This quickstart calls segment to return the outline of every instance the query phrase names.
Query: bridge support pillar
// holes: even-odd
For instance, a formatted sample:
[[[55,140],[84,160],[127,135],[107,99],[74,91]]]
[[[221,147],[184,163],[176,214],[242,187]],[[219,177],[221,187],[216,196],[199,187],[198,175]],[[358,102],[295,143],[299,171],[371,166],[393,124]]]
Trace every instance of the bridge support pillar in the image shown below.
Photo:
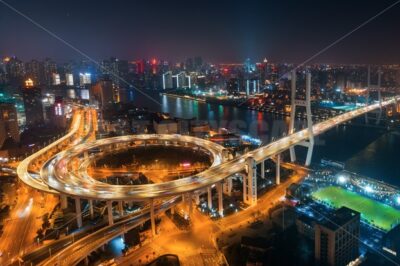
[[[247,160],[246,165],[246,169],[247,175],[244,176],[243,181],[243,202],[249,205],[255,205],[257,202],[257,170],[256,163],[253,157],[248,157]]]
[[[123,216],[123,201],[118,201],[118,207],[119,215],[122,216]]]
[[[61,207],[61,209],[66,209],[68,206],[68,199],[66,195],[60,195]]]
[[[155,221],[154,204],[154,199],[150,199],[150,214],[151,226],[153,238],[156,234],[156,226]]]
[[[89,204],[90,218],[93,219],[94,217],[94,211],[93,204],[93,200],[90,199],[88,200]]]
[[[194,200],[196,205],[199,205],[200,203],[200,194],[199,193],[195,193],[194,196]]]
[[[308,144],[308,148],[306,160],[305,165],[308,166],[311,164],[312,156],[313,152],[314,142],[315,141],[311,140],[310,141]]]
[[[264,159],[261,163],[261,178],[264,179],[265,179],[265,163]]]
[[[193,211],[193,206],[192,202],[193,192],[189,192],[187,195],[186,203],[188,208],[188,215],[189,219],[191,218]]]
[[[84,154],[84,159],[87,160],[89,156],[88,151],[85,151]]]
[[[86,256],[84,260],[84,265],[87,266],[89,265],[89,260],[87,256]]]
[[[277,154],[276,157],[276,185],[279,185],[280,183],[280,170],[281,158],[281,154]]]
[[[313,150],[314,142],[313,125],[311,109],[311,73],[309,72],[306,73],[306,99],[304,100],[296,99],[296,70],[293,70],[291,75],[292,79],[291,88],[291,114],[289,128],[289,134],[293,134],[295,129],[294,126],[296,106],[303,106],[306,108],[308,136],[309,140],[301,143],[299,145],[303,146],[308,148],[307,156],[305,164],[307,166],[311,165],[311,161]],[[290,157],[292,162],[296,161],[295,147],[293,146],[289,148],[290,152]]]
[[[82,216],[81,205],[80,198],[75,198],[76,215],[77,220],[77,224],[78,228],[81,228],[82,226]]]
[[[378,111],[378,116],[376,121],[376,125],[379,125],[381,120],[382,114],[382,104],[381,87],[381,79],[382,71],[380,67],[379,66],[378,73],[378,100],[380,105],[380,109]]]
[[[221,217],[223,217],[223,210],[224,212],[223,205],[223,184],[224,183],[220,182],[218,184],[217,182],[218,199],[218,212]]]
[[[223,190],[226,195],[231,196],[232,188],[232,179],[233,178],[229,177],[225,179],[224,182],[223,186]]]
[[[370,86],[370,75],[371,69],[370,65],[368,65],[367,82],[367,90],[366,101],[366,105],[369,105],[369,100],[370,92],[369,94]],[[365,123],[368,124],[369,122],[368,117],[368,113],[365,113]]]
[[[212,207],[212,188],[210,185],[207,189],[207,197],[208,207],[211,211]]]
[[[107,211],[108,221],[109,225],[113,225],[114,224],[113,217],[112,205],[112,201],[107,201]]]
[[[293,69],[291,75],[291,110],[290,119],[289,130],[289,134],[293,134],[295,129],[294,126],[296,109],[296,105],[295,101],[296,97],[296,71],[297,70]],[[294,146],[293,146],[289,148],[290,154],[290,158],[291,162],[295,162],[296,160],[296,156]]]

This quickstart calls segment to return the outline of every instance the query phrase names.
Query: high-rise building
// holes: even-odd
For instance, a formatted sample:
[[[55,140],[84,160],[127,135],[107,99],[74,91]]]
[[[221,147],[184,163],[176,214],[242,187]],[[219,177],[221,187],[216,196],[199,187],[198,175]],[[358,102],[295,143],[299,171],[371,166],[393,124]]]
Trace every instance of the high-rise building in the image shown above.
[[[26,63],[25,66],[25,73],[27,78],[31,78],[36,84],[41,84],[44,82],[43,71],[43,64],[40,62],[36,60],[31,60],[31,61]]]
[[[386,233],[382,239],[382,249],[386,255],[390,257],[393,260],[400,263],[400,225],[397,225],[388,232]]]
[[[52,85],[60,85],[61,81],[60,79],[60,75],[57,73],[53,73],[52,76]]]
[[[10,137],[16,142],[19,142],[20,138],[19,131],[17,115],[17,112],[15,107],[13,103],[0,103],[0,147],[1,147],[6,139]]]
[[[66,78],[65,76],[66,80],[66,85],[69,86],[73,86],[74,84],[73,74],[71,73],[66,73]]]
[[[317,265],[341,266],[346,265],[355,260],[359,255],[360,213],[346,207],[342,207],[334,212],[334,213],[331,217],[327,218],[321,222],[316,223],[315,228],[315,257]]]
[[[55,62],[48,58],[46,58],[43,65],[44,69],[44,78],[46,85],[52,85],[53,79],[53,73],[57,73],[57,65]]]
[[[88,84],[91,84],[91,74],[89,73],[81,73],[79,74],[80,80],[80,86],[84,86]]]
[[[9,82],[12,83],[16,84],[20,84],[23,79],[23,78],[25,74],[24,63],[15,57],[10,57],[12,58],[9,58],[6,64],[6,70]]]
[[[244,70],[247,73],[253,73],[256,69],[256,65],[253,63],[251,61],[248,57],[243,64]]]
[[[191,88],[191,76],[187,76],[185,72],[181,72],[171,77],[175,80],[176,87],[175,85],[175,88]]]
[[[62,97],[57,97],[54,102],[51,109],[50,108],[51,111],[49,117],[50,122],[57,127],[61,127],[62,128],[66,127],[66,118],[64,108],[64,103]]]
[[[191,58],[187,58],[185,64],[185,70],[188,71],[192,71],[194,70],[194,66],[193,59]]]
[[[115,89],[111,80],[106,78],[101,80],[99,80],[93,87],[92,85],[90,96],[91,98],[98,101],[99,105],[103,108],[110,104],[114,103],[116,97],[115,93]]]
[[[37,87],[35,87],[32,81],[28,81],[30,82],[26,82],[25,87],[22,89],[23,93],[23,99],[25,111],[26,119],[26,124],[29,125],[35,125],[40,124],[44,122],[44,118],[42,100],[41,89]]]
[[[171,89],[173,88],[172,73],[173,72],[169,71],[165,73],[163,73],[162,78],[163,87],[164,91],[166,89]]]
[[[197,72],[198,71],[199,71],[203,65],[203,61],[202,57],[198,56],[194,57],[194,66]]]

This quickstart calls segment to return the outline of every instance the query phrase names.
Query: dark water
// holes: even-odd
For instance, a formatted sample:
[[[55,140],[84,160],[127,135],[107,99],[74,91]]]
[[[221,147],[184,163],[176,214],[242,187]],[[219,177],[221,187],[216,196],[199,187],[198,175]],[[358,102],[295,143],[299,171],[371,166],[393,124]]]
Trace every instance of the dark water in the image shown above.
[[[384,130],[353,126],[338,126],[337,127],[319,136],[317,140],[317,144],[314,149],[313,162],[318,163],[322,157],[347,163],[346,164],[346,169],[357,173],[384,181],[394,185],[400,186],[400,134],[397,132],[388,132]],[[266,113],[234,107],[203,103],[191,100],[162,96],[157,93],[150,93],[154,100],[151,100],[139,94],[134,98],[134,102],[137,106],[146,107],[154,111],[160,111],[169,113],[173,116],[184,118],[191,118],[195,117],[200,120],[208,121],[213,128],[225,127],[238,133],[249,134],[254,137],[260,138],[264,143],[268,143],[271,139],[281,135],[287,131],[288,118]],[[299,155],[299,159],[304,159],[304,149],[298,147]],[[301,127],[304,122],[297,120],[297,127]]]

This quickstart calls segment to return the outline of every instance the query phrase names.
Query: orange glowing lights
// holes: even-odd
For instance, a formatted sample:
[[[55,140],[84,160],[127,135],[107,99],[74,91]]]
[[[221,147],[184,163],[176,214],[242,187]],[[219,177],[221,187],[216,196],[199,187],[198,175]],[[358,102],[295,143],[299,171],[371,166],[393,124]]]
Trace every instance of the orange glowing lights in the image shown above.
[[[32,80],[33,79],[27,78],[29,79],[25,80],[25,86],[28,87],[33,87],[34,83]]]

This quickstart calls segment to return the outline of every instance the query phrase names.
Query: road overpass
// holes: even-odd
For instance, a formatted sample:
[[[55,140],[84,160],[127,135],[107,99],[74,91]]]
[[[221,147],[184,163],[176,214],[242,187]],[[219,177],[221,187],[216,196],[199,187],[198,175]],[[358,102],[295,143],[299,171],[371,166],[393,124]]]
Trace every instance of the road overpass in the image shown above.
[[[310,128],[299,131],[238,157],[232,159],[225,155],[219,158],[226,157],[221,162],[202,172],[193,176],[169,182],[136,186],[112,185],[99,182],[95,178],[88,175],[84,168],[79,171],[68,171],[70,161],[83,155],[88,160],[90,150],[107,145],[114,145],[114,148],[124,148],[120,144],[130,140],[125,137],[101,140],[90,143],[85,143],[61,152],[45,163],[41,170],[41,183],[47,186],[38,186],[37,180],[27,180],[35,178],[28,173],[28,167],[23,165],[18,172],[19,177],[27,184],[45,192],[57,193],[77,199],[99,200],[106,201],[111,207],[110,201],[141,201],[148,200],[150,207],[147,219],[151,219],[153,234],[155,230],[154,219],[156,213],[164,209],[157,210],[154,206],[154,200],[158,198],[166,198],[179,195],[189,195],[189,203],[191,207],[191,194],[207,191],[210,196],[212,186],[216,185],[219,197],[219,212],[223,214],[222,205],[222,193],[223,185],[231,177],[236,174],[245,172],[244,177],[244,202],[254,205],[257,201],[257,163],[263,168],[265,159],[278,158],[277,165],[279,170],[279,154],[310,139]],[[312,132],[313,136],[319,135],[332,128],[367,113],[395,103],[400,99],[396,97],[392,97],[376,103],[345,113],[312,126]],[[109,223],[108,229],[113,228],[120,234],[125,222]],[[104,234],[97,241],[105,243],[115,237],[115,233]],[[160,138],[163,143],[174,143],[175,139],[164,139]],[[142,145],[147,145],[147,140],[142,139]],[[28,160],[33,161],[36,159],[34,155]],[[174,136],[179,139],[187,136]],[[86,254],[86,255],[91,251],[88,247]],[[78,248],[75,244],[70,248]],[[77,129],[74,126],[72,131]],[[37,155],[42,156],[43,152]]]
[[[177,180],[156,184],[134,185],[111,185],[100,182],[86,174],[84,178],[76,172],[68,171],[67,165],[69,161],[78,156],[95,148],[101,147],[105,145],[123,143],[129,141],[131,137],[126,136],[109,139],[99,140],[94,142],[82,144],[57,154],[52,163],[46,163],[41,172],[42,179],[53,189],[66,195],[88,199],[103,200],[113,200],[140,201],[171,196],[180,195],[202,189],[221,182],[237,173],[244,171],[249,172],[249,168],[253,168],[251,164],[258,164],[268,159],[272,158],[286,150],[305,141],[309,138],[309,133],[307,129],[303,129],[243,155],[226,161],[219,164],[214,164],[208,169],[194,176],[184,178]],[[379,103],[371,105],[348,112],[319,123],[313,126],[313,134],[316,136],[338,125],[381,107]],[[172,135],[159,135],[161,141],[194,141],[199,145],[208,145],[207,141],[193,138],[188,136]],[[395,103],[398,98],[393,98],[382,102],[382,107]],[[158,135],[142,135],[137,139],[143,139],[145,144],[146,138],[153,139]]]

